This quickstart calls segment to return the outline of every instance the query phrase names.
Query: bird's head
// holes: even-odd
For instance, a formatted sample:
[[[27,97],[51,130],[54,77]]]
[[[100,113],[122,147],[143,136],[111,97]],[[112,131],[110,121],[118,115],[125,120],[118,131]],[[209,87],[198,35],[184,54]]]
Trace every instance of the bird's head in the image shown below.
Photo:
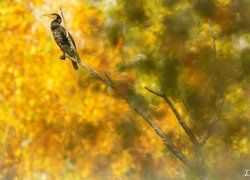
[[[48,17],[54,20],[57,19],[61,19],[60,15],[59,15],[56,13],[53,13],[49,14],[44,14],[44,16]]]

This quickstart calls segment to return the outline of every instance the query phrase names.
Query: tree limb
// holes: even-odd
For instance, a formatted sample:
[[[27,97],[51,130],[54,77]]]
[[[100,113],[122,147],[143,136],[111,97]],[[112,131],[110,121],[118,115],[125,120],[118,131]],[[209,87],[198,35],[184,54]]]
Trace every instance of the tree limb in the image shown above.
[[[127,97],[123,97],[134,110],[147,121],[147,122],[154,130],[164,143],[171,152],[180,160],[188,167],[194,170],[198,168],[193,162],[185,157],[172,143],[169,139],[164,133],[161,128],[157,125],[150,115],[146,113],[146,111],[141,108],[136,106],[132,103],[131,102]]]
[[[69,55],[65,55],[65,57],[77,63],[85,69],[95,77],[109,86],[113,88],[114,88],[114,85],[110,78],[108,79],[109,78],[105,78],[95,70],[85,63],[81,61],[79,63],[76,58],[68,56]],[[108,74],[104,75],[107,76],[107,75]]]
[[[145,110],[137,106],[127,97],[123,96],[122,98],[126,100],[130,107],[142,117],[146,120],[149,125],[153,128],[156,133],[161,139],[170,151],[180,160],[188,167],[192,169],[197,169],[197,166],[183,155],[171,142],[158,125],[157,125],[149,114],[147,114]],[[100,80],[108,86],[115,90],[116,90],[116,88],[114,84],[109,80],[105,78],[104,78],[96,71],[92,68],[86,64],[82,62],[78,63],[76,59],[68,56],[65,57],[68,58],[76,62],[90,73],[96,78]]]
[[[133,102],[128,96],[122,96],[122,98],[126,100],[130,107],[136,112],[153,128],[156,133],[161,139],[168,149],[181,161],[188,167],[193,170],[195,170],[199,169],[199,167],[189,159],[180,151],[175,146],[164,133],[161,128],[157,125],[150,115],[146,112],[146,110],[140,107],[134,103]],[[81,61],[78,53],[69,37],[66,37],[69,39],[71,46],[75,51],[77,56],[77,58],[71,57],[67,55],[66,54],[66,58],[68,58],[77,63],[81,66],[96,78],[98,79],[110,87],[116,92],[116,87],[112,80],[111,79],[107,74],[105,71],[105,78],[95,70],[88,65]],[[62,8],[60,8],[65,27],[67,34],[68,34],[67,28],[66,27],[64,18],[62,10]]]
[[[136,106],[128,97],[121,97],[126,100],[131,108],[147,121],[148,124],[153,128],[156,133],[161,139],[170,151],[180,160],[188,167],[192,169],[197,169],[197,166],[183,155],[171,142],[161,129],[154,121],[150,115],[146,113],[146,111],[141,108]],[[66,56],[66,58],[68,58],[76,62],[90,73],[96,78],[100,80],[107,85],[113,89],[116,90],[114,85],[111,80],[107,79],[103,78],[99,73],[92,68],[86,64],[82,62],[78,63],[76,59],[69,56]]]
[[[205,144],[205,143],[211,134],[213,128],[217,122],[219,118],[219,116],[220,112],[217,111],[219,114],[215,113],[213,117],[211,119],[208,125],[208,127],[201,138],[199,143],[202,145]],[[214,53],[214,54],[215,59],[217,55],[216,44],[216,40],[215,35],[213,29],[212,23],[209,17],[208,19],[208,23],[211,36],[212,41],[212,45]],[[223,105],[224,101],[224,97],[223,96],[221,106]]]
[[[168,97],[163,94],[152,89],[148,87],[145,87],[145,89],[154,94],[157,96],[161,97],[169,106],[171,108],[179,123],[184,130],[186,134],[187,134],[191,141],[194,145],[195,146],[197,147],[199,143],[198,142],[191,130],[182,118],[180,114],[174,104]]]

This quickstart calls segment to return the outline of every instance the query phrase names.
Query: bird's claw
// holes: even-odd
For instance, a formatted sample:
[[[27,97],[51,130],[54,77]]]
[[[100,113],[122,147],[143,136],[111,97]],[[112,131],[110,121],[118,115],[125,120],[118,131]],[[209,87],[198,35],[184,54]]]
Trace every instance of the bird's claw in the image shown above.
[[[65,60],[66,59],[65,55],[64,55],[60,56],[61,61],[62,60]]]

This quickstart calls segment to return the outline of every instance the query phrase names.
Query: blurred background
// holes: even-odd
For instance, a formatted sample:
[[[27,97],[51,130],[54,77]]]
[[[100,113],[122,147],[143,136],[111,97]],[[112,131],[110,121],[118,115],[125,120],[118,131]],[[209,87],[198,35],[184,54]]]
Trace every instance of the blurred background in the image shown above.
[[[42,15],[55,12],[59,13],[60,6],[62,6],[68,30],[72,34],[82,60],[101,73],[106,72],[117,84],[117,88],[120,94],[127,95],[133,90],[135,102],[149,112],[175,145],[190,159],[195,158],[191,143],[179,125],[171,110],[163,100],[145,90],[145,86],[158,90],[168,96],[173,102],[198,139],[199,139],[207,128],[210,120],[216,115],[219,120],[210,138],[202,148],[205,155],[205,162],[211,179],[243,179],[244,169],[250,169],[249,141],[250,125],[249,97],[250,85],[249,77],[250,73],[250,0],[136,0],[77,0],[67,1],[35,0],[0,0],[0,7],[0,175],[0,179],[160,179],[193,179],[198,178],[168,150],[149,125],[130,108],[125,101],[104,84],[97,80],[81,67],[78,71],[73,70],[70,61],[60,61],[61,51],[54,41],[50,28],[50,20]]]

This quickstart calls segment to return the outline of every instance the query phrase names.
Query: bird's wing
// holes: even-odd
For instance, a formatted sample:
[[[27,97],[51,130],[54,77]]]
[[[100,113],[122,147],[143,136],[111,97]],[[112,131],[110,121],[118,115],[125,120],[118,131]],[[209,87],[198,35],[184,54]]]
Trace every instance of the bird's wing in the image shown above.
[[[64,41],[69,43],[70,46],[70,43],[67,38],[66,30],[65,29],[62,25],[61,28],[62,28],[61,35]],[[70,38],[75,48],[76,48],[75,42],[74,41],[70,33],[67,34],[69,34],[69,38]]]
[[[73,38],[69,32],[69,36],[75,48],[76,48],[75,42],[74,42]]]

